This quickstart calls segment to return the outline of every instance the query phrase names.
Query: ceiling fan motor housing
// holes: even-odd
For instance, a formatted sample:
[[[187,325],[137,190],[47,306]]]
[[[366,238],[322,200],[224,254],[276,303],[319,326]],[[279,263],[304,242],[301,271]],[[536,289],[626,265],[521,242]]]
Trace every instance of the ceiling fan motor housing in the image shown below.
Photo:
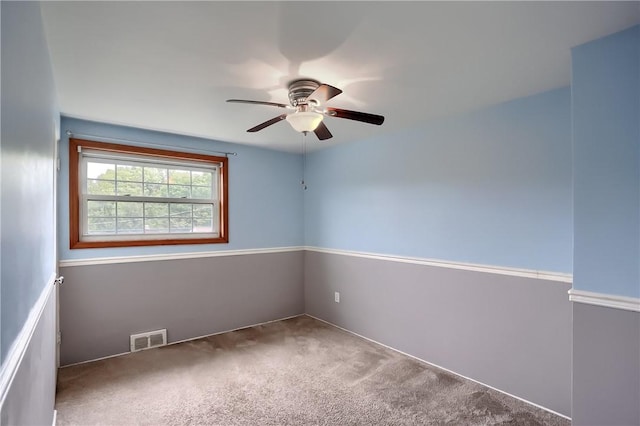
[[[307,104],[307,98],[321,85],[318,81],[310,79],[298,79],[300,80],[295,80],[289,83],[289,93],[288,95],[291,105],[295,107]]]

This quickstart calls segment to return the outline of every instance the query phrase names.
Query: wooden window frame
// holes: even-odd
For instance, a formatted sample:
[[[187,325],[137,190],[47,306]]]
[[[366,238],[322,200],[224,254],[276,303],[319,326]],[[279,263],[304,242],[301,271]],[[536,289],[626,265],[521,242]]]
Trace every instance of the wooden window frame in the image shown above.
[[[98,142],[74,138],[69,138],[69,189],[70,249],[121,247],[196,244],[215,244],[228,243],[228,158],[194,153],[181,152],[168,150]],[[81,159],[79,148],[93,149],[111,153],[134,154],[156,157],[161,161],[163,159],[184,160],[207,163],[215,163],[220,165],[219,186],[219,200],[218,225],[219,237],[191,238],[141,239],[135,239],[135,234],[131,235],[132,240],[82,241],[80,233],[81,222],[80,209],[79,167]]]

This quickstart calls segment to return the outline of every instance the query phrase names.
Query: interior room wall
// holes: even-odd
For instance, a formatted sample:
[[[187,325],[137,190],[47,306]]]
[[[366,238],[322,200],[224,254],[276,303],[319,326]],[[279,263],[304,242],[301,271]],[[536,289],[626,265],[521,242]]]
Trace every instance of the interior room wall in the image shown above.
[[[61,268],[66,280],[60,292],[61,364],[65,365],[130,352],[129,335],[167,328],[167,339],[171,343],[284,318],[304,313],[303,286],[303,254],[300,250],[291,252],[248,254],[229,256],[120,263],[79,265]]]
[[[572,268],[572,201],[570,88],[562,88],[437,121],[397,134],[389,134],[312,153],[307,160],[305,203],[305,298],[307,313],[557,412],[569,417],[571,390],[571,305],[568,299]],[[340,303],[334,302],[335,291],[340,293]]]
[[[640,131],[639,116],[640,88],[639,79],[640,25],[627,30],[577,47],[572,50],[572,86],[574,179],[575,283],[575,289],[640,298],[640,192],[638,186],[640,179]]]
[[[38,2],[1,2],[1,86],[1,196],[2,214],[0,222],[1,246],[1,330],[0,349],[1,361],[0,383],[2,424],[52,424],[55,389],[55,291],[52,287],[56,269],[54,210],[54,176],[55,140],[59,125],[59,119],[53,75]]]
[[[61,260],[96,258],[120,256],[166,254],[301,246],[303,242],[302,233],[302,192],[300,185],[302,162],[300,155],[244,145],[233,144],[187,136],[95,122],[62,116],[61,124],[63,132],[60,145],[61,169],[59,183],[59,247]],[[68,130],[80,135],[93,135],[118,143],[137,145],[176,150],[184,149],[188,151],[207,153],[212,151],[235,152],[238,156],[229,156],[229,244],[137,247],[102,249],[69,249],[68,176]]]
[[[69,250],[68,181],[68,136],[63,134],[60,150],[61,164],[59,199],[59,248],[61,256],[60,269],[65,278],[60,294],[61,364],[65,365],[118,354],[129,351],[129,335],[166,328],[169,343],[304,313],[302,259],[302,191],[300,187],[302,160],[300,155],[184,136],[62,117],[62,129],[78,135],[92,135],[118,143],[147,144],[177,150],[181,149],[206,153],[213,150],[235,152],[239,155],[229,157],[229,244],[221,244]]]
[[[590,303],[575,302],[573,309],[573,420],[576,425],[616,424],[621,425],[640,424],[640,275],[640,25],[624,31],[572,48],[572,88],[574,183],[574,296],[588,296]],[[611,299],[626,302],[625,310],[610,306]]]
[[[465,262],[568,273],[572,272],[570,89],[563,88],[542,94],[516,100],[465,114],[427,123],[421,127],[320,151],[309,156],[307,163],[305,210],[305,244],[310,246]]]

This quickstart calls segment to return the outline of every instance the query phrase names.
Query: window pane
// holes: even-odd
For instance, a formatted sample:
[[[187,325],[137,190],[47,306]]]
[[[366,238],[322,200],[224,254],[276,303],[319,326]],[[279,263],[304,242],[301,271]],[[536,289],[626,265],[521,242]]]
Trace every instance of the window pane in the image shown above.
[[[124,196],[122,195],[139,196],[143,196],[143,187],[142,183],[118,182],[117,191],[117,195]]]
[[[165,198],[168,197],[168,189],[166,184],[144,183],[144,196],[153,197],[161,197]]]
[[[169,197],[174,198],[189,198],[190,196],[190,186],[176,185],[169,185],[168,187]]]
[[[201,172],[193,171],[192,174],[192,183],[193,185],[204,186],[211,186],[212,178],[212,173],[208,172]]]
[[[143,233],[143,218],[120,218],[120,216],[117,220],[117,230],[118,234],[127,233]]]
[[[116,230],[116,218],[104,218],[96,217],[94,218],[88,218],[88,234],[115,234]]]
[[[121,165],[117,165],[117,181],[125,181],[142,182],[142,167],[138,166]]]
[[[170,207],[170,216],[173,217],[186,217],[191,218],[192,214],[192,205],[190,204],[171,204]]]
[[[211,187],[193,186],[192,189],[192,198],[212,199],[211,198]]]
[[[115,195],[115,181],[107,181],[91,179],[87,179],[87,193],[95,195]]]
[[[169,184],[191,185],[191,172],[188,170],[169,169]]]
[[[126,217],[130,217],[143,218],[143,203],[139,202],[117,202],[117,215],[119,218]]]
[[[191,217],[184,218],[179,217],[175,218],[171,217],[170,220],[170,233],[192,233],[192,222]]]
[[[211,219],[194,219],[193,224],[193,232],[206,232],[210,233],[213,232],[213,220]]]
[[[70,174],[80,180],[70,188],[69,194],[79,205],[79,214],[71,215],[73,229],[79,231],[72,233],[71,248],[205,243],[206,237],[214,234],[219,237],[212,242],[227,242],[227,235],[218,235],[221,220],[227,221],[226,200],[223,209],[220,183],[227,180],[226,159],[222,157],[202,155],[195,160],[193,155],[166,150],[162,155],[156,155],[149,150],[132,146],[115,149],[99,144],[70,141],[72,145],[80,147],[77,163],[69,165],[78,172]]]
[[[145,233],[169,233],[169,218],[149,218],[151,219],[146,219],[145,224]]]
[[[88,217],[116,217],[116,203],[109,201],[88,201],[87,209]]]
[[[110,164],[91,162],[87,162],[87,178],[94,179],[115,180],[115,164]]]
[[[162,168],[148,167],[144,167],[144,182],[151,183],[167,183],[167,169]]]
[[[166,203],[145,203],[145,217],[149,218],[158,217],[169,217],[169,205]],[[168,224],[167,227],[168,229]]]
[[[213,214],[213,205],[205,204],[203,205],[193,205],[193,215],[194,219],[208,219],[212,218]]]

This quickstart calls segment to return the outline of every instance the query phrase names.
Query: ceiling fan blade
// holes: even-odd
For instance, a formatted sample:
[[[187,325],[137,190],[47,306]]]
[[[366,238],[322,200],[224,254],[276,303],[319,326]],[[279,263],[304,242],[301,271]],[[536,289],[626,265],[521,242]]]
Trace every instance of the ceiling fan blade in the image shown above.
[[[337,108],[330,108],[326,108],[326,114],[330,116],[358,121],[367,123],[371,124],[380,125],[383,123],[385,118],[383,116],[355,111],[341,109]]]
[[[289,105],[278,103],[262,101],[249,100],[233,99],[229,99],[225,102],[234,103],[239,103],[254,104],[272,106],[283,108],[287,108],[290,106]]]
[[[264,122],[254,127],[247,130],[247,132],[256,132],[274,124],[286,119],[287,114],[283,114],[274,118]]]
[[[326,84],[322,84],[314,91],[307,97],[307,101],[312,101],[317,104],[324,104],[328,100],[342,93],[342,90],[332,86]]]
[[[321,121],[314,131],[319,140],[325,140],[333,137],[327,126],[322,122]]]

